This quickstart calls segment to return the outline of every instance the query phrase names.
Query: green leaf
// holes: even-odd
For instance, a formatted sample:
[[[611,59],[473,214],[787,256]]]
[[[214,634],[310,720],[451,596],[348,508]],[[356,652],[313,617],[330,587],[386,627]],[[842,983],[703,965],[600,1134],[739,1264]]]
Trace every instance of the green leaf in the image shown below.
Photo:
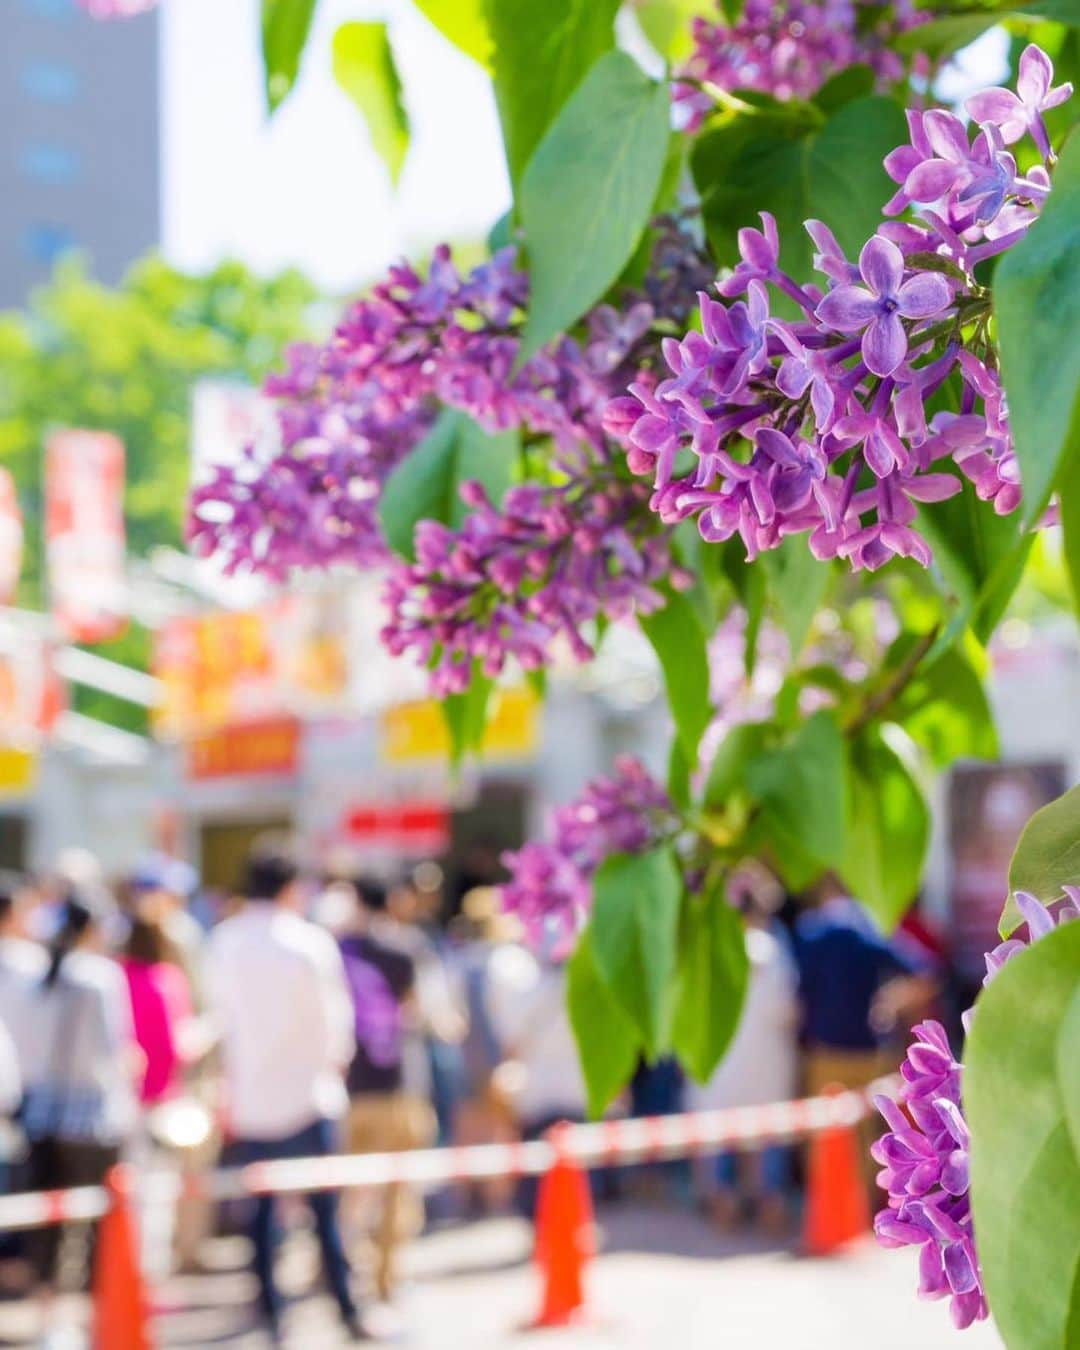
[[[667,86],[649,79],[626,53],[612,51],[599,59],[559,113],[532,155],[521,183],[520,210],[530,262],[531,296],[519,360],[525,359],[553,337],[570,327],[614,282],[634,252],[650,214],[664,168],[669,137],[670,102]]]
[[[737,257],[736,235],[740,226],[760,227],[758,212],[768,210],[776,217],[782,246],[781,265],[800,282],[811,278],[814,247],[802,224],[807,218],[819,218],[829,224],[843,248],[853,257],[881,222],[880,208],[894,187],[882,167],[883,157],[907,138],[902,110],[892,99],[873,95],[844,104],[828,115],[815,107],[755,109],[731,116],[699,137],[691,156],[692,172],[701,197],[707,233],[720,262],[733,263]]]
[[[868,65],[854,65],[842,69],[825,82],[813,97],[814,104],[827,114],[831,114],[847,103],[873,94],[876,81],[874,73]]]
[[[272,113],[288,95],[296,80],[303,51],[308,38],[317,0],[261,0],[261,32],[265,87],[268,110]]]
[[[1074,1153],[1080,1155],[1080,1074],[1077,1070],[1080,1065],[1080,988],[1078,986],[1063,1011],[1056,1049],[1056,1064],[1058,1080],[1062,1095],[1066,1118],[1072,1141]]]
[[[986,30],[1000,22],[1000,16],[984,12],[947,14],[929,21],[898,35],[895,45],[899,51],[907,53],[924,53],[936,61],[948,56],[971,44]]]
[[[1076,0],[1031,0],[1030,4],[1014,6],[1025,17],[1034,16],[1075,27],[1080,25],[1080,3]]]
[[[851,812],[846,855],[840,871],[853,896],[862,903],[885,932],[892,932],[918,891],[929,837],[930,817],[924,795],[901,759],[875,730],[858,739],[851,751]]]
[[[723,809],[734,794],[746,788],[746,775],[749,764],[762,755],[772,730],[770,724],[748,722],[734,725],[728,731],[720,744],[709,768],[704,795],[704,805],[711,809]]]
[[[373,146],[388,167],[392,182],[397,182],[406,157],[409,143],[409,121],[401,96],[401,85],[385,24],[350,22],[340,26],[335,33],[332,44],[332,68],[336,82],[358,107],[365,118]]]
[[[456,47],[472,58],[486,70],[491,71],[493,60],[493,45],[483,0],[414,0],[417,6],[437,29]]]
[[[1075,787],[1033,814],[1020,836],[1009,867],[1009,897],[1000,922],[1001,935],[1006,937],[1023,922],[1011,894],[1018,890],[1027,891],[1044,903],[1060,898],[1063,885],[1080,885],[1080,787]]]
[[[1004,383],[1024,490],[1023,520],[1030,524],[1040,517],[1065,456],[1080,441],[1080,346],[1075,339],[1080,326],[1080,136],[1072,136],[1066,145],[1054,172],[1054,187],[1040,216],[1022,240],[1002,257],[994,276],[994,298]]]
[[[1080,616],[1080,452],[1074,450],[1069,456],[1059,477],[1058,490],[1062,536],[1063,557],[1076,613]]]
[[[1059,1075],[1059,1039],[1065,1017],[1072,1018],[1080,961],[1080,923],[1062,925],[1007,962],[979,997],[965,1054],[964,1109],[972,1132],[971,1161],[973,1215],[984,1284],[1003,1343],[1028,1350],[1066,1350],[1080,1343],[1080,1159],[1069,1130]],[[1075,1082],[1078,1060],[1064,1066]]]
[[[461,412],[446,410],[441,414],[431,430],[392,473],[384,488],[379,511],[381,524],[390,547],[404,558],[414,559],[414,531],[419,520],[434,520],[455,528],[462,523],[469,509],[460,498],[461,484],[475,479],[483,484],[494,503],[498,503],[512,481],[520,434],[515,430],[490,434]]]
[[[474,661],[469,684],[463,692],[446,696],[440,703],[450,742],[450,763],[455,766],[460,765],[468,754],[480,750],[487,724],[487,712],[495,681],[484,674],[478,661]]]
[[[1033,539],[1021,535],[1018,515],[998,516],[989,504],[979,500],[971,483],[964,482],[962,491],[948,500],[919,507],[917,524],[932,548],[935,572],[940,575],[944,592],[959,605],[960,626],[970,622],[980,637],[988,637],[1019,580]]]
[[[595,958],[590,925],[581,933],[577,947],[567,966],[567,1006],[586,1086],[588,1110],[590,1117],[599,1117],[630,1079],[638,1062],[641,1041],[634,1024],[602,978]]]
[[[683,1065],[698,1082],[707,1083],[737,1030],[748,981],[749,967],[743,918],[718,893],[689,897],[683,912],[676,980],[675,1008],[672,1025],[672,1047]]]
[[[680,740],[675,736],[672,740],[669,752],[668,763],[667,786],[668,793],[675,805],[683,810],[689,809],[691,801],[691,770]]]
[[[530,0],[485,0],[484,11],[492,42],[496,99],[502,125],[509,172],[516,191],[532,154],[555,117],[597,58],[614,46],[614,21],[620,0]]]
[[[763,826],[780,856],[788,846],[826,867],[838,867],[844,862],[847,839],[848,770],[843,736],[830,714],[821,711],[809,718],[787,745],[766,752],[748,766],[747,779],[751,792],[762,807]]]
[[[595,875],[593,886],[592,946],[599,973],[639,1031],[647,1055],[653,1059],[666,1047],[671,1011],[671,984],[676,962],[680,904],[684,885],[671,851],[665,846],[640,855],[615,855],[606,859]]]
[[[665,606],[651,614],[639,616],[639,624],[657,655],[662,669],[668,702],[678,737],[688,764],[696,765],[698,745],[711,717],[707,639],[696,609],[685,593],[669,590]]]
[[[889,707],[886,717],[902,726],[905,731],[928,755],[935,768],[944,770],[962,758],[996,759],[1000,751],[992,711],[972,656],[957,644],[946,650],[935,660],[918,668],[902,692]],[[897,666],[902,657],[895,648],[887,664]]]
[[[634,7],[634,12],[645,35],[658,54],[673,65],[678,64],[688,57],[693,49],[693,21],[697,16],[715,20],[719,17],[715,0],[640,0]]]
[[[814,557],[803,538],[792,536],[783,540],[779,547],[768,552],[762,557],[768,574],[769,591],[776,603],[781,624],[790,642],[792,658],[801,651],[815,614],[822,602],[830,580],[831,570],[828,564],[819,561]]]

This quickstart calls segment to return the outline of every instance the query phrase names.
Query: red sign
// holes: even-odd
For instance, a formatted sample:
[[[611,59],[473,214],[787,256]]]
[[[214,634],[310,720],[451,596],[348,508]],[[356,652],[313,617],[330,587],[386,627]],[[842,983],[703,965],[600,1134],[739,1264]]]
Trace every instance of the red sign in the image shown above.
[[[5,468],[0,467],[0,605],[9,606],[14,599],[21,571],[24,537],[23,525],[14,480],[10,472]]]
[[[0,745],[33,745],[52,729],[66,705],[66,687],[54,669],[52,647],[40,630],[8,615],[0,618]]]
[[[300,724],[295,718],[273,718],[230,726],[195,738],[187,745],[188,769],[191,778],[200,780],[238,776],[293,776],[298,768],[300,744]]]
[[[374,845],[407,856],[428,856],[444,852],[450,844],[450,817],[446,805],[439,802],[413,802],[407,802],[358,805],[349,811],[345,820],[345,833],[352,842]]]
[[[111,433],[83,430],[64,430],[53,433],[47,442],[45,474],[47,566],[52,612],[61,630],[71,641],[97,643],[119,636],[126,628],[125,533],[123,513],[124,451],[121,441]]]

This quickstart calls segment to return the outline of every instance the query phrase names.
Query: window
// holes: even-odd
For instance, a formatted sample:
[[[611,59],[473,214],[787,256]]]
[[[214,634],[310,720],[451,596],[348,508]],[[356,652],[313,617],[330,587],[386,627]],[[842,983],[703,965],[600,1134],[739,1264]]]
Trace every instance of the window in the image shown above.
[[[43,142],[25,146],[20,156],[20,168],[26,176],[45,183],[61,185],[71,183],[78,176],[79,160],[77,153],[64,146]]]
[[[24,92],[31,98],[48,103],[70,103],[78,95],[79,81],[74,70],[63,64],[44,62],[36,62],[22,69],[20,81]]]
[[[76,243],[75,235],[66,227],[55,223],[37,223],[28,227],[23,236],[23,247],[27,255],[36,262],[50,265],[60,256],[74,247]]]

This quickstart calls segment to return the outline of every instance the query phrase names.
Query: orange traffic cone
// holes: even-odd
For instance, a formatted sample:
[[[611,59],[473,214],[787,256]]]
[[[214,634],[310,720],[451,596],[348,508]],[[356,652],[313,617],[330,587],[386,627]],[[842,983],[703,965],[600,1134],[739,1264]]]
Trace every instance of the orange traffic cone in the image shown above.
[[[866,1232],[871,1222],[858,1133],[856,1126],[840,1125],[812,1134],[809,1141],[804,1231],[803,1237],[804,1249],[809,1255],[825,1255]]]
[[[532,1325],[537,1328],[564,1326],[575,1320],[584,1305],[583,1275],[586,1262],[593,1254],[593,1212],[587,1176],[560,1145],[560,1131],[551,1133],[557,1156],[554,1165],[541,1177],[536,1208],[536,1239],[535,1258],[543,1283],[542,1306]]]
[[[92,1350],[152,1350],[153,1340],[139,1262],[136,1230],[130,1203],[130,1178],[125,1168],[118,1166],[111,1170],[105,1182],[110,1196],[109,1210],[101,1221],[98,1236],[93,1277]]]

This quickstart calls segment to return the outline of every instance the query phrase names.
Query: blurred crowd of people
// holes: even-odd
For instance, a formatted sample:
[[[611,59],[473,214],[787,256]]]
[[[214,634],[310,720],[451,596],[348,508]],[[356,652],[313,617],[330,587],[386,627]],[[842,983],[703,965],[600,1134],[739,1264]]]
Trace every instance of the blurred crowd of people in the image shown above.
[[[284,839],[266,838],[251,853],[242,897],[210,901],[190,865],[158,854],[111,888],[89,854],[67,854],[44,883],[10,878],[0,884],[0,1154],[4,1190],[53,1189],[100,1182],[115,1161],[129,1159],[144,1177],[156,1171],[203,1172],[214,1166],[345,1152],[377,1152],[538,1137],[556,1121],[585,1119],[585,1092],[565,1005],[563,964],[523,947],[492,886],[474,886],[447,916],[439,867],[428,863],[397,882],[309,875]],[[941,1000],[943,961],[933,935],[914,920],[887,942],[836,882],[824,882],[808,903],[796,907],[763,870],[740,870],[728,898],[745,914],[750,971],[743,1020],[711,1082],[688,1083],[672,1061],[641,1066],[617,1110],[648,1114],[770,1102],[835,1085],[861,1086],[897,1064],[906,1028]],[[400,1184],[340,1198],[328,1191],[306,1197],[325,1277],[348,1331],[359,1340],[378,1333],[370,1314],[393,1301],[401,1245],[427,1222],[453,1222],[529,1202],[528,1193],[498,1179],[421,1195]],[[616,1186],[664,1188],[673,1198],[699,1203],[724,1227],[752,1220],[777,1233],[789,1225],[798,1196],[799,1159],[786,1147],[684,1167],[634,1170]],[[37,1295],[45,1317],[57,1288],[86,1278],[94,1236],[53,1227],[0,1237],[0,1276],[8,1290]],[[193,1187],[180,1187],[178,1204],[141,1206],[143,1261],[151,1278],[198,1263],[202,1240],[224,1220]],[[274,1271],[280,1217],[296,1223],[297,1207],[261,1195],[246,1206],[261,1317],[272,1336],[280,1336],[284,1304]]]

